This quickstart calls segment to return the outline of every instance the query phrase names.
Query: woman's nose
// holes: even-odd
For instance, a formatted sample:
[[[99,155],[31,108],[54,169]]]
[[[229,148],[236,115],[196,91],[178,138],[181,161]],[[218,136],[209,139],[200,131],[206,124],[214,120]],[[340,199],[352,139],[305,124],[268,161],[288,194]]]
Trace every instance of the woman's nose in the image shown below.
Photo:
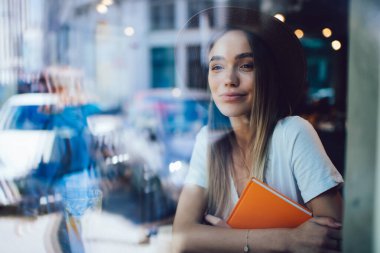
[[[239,86],[239,79],[237,74],[235,70],[233,69],[229,70],[231,71],[226,71],[225,82],[225,86],[230,86],[235,87]]]

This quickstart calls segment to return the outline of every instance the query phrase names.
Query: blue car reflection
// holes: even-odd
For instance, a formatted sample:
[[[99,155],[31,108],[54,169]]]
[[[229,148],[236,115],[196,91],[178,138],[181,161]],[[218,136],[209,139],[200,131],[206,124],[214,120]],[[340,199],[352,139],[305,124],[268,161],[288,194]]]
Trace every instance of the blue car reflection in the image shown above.
[[[137,223],[151,222],[166,219],[174,214],[179,195],[188,167],[197,132],[207,123],[209,96],[205,91],[169,89],[151,89],[136,94],[132,102],[128,103],[127,120],[124,129],[117,142],[118,153],[107,158],[106,162],[117,168],[119,163],[126,168],[125,172],[116,174],[128,176],[128,190],[124,192],[112,192],[107,199],[114,199],[114,203],[110,200],[105,200],[105,208],[122,214]],[[117,200],[116,194],[122,196]]]
[[[100,113],[100,109],[94,104],[71,105],[61,106],[58,96],[51,94],[24,94],[11,97],[3,106],[0,113],[0,179],[1,183],[0,192],[0,206],[16,206],[18,211],[25,215],[35,215],[41,212],[50,212],[60,208],[56,205],[61,201],[60,189],[64,188],[65,177],[76,174],[80,174],[88,176],[95,173],[92,145],[92,138],[87,126],[87,117]]]

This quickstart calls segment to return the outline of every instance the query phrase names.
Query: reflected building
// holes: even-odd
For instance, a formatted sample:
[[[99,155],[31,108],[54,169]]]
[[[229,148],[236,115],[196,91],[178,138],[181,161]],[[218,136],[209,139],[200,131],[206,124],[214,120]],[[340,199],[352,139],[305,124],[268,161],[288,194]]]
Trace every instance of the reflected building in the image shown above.
[[[209,17],[200,18],[199,22],[195,22],[185,30],[182,29],[190,18],[201,10],[215,6],[228,5],[258,9],[271,15],[282,14],[291,28],[303,34],[300,40],[304,47],[308,58],[309,88],[306,92],[309,100],[327,97],[331,104],[337,104],[340,110],[344,112],[346,101],[347,0],[328,1],[324,0],[293,1],[274,0],[97,0],[55,1],[37,0],[1,1],[0,22],[2,37],[0,44],[1,67],[0,72],[0,83],[16,84],[18,77],[23,73],[31,73],[36,72],[49,65],[68,65],[83,69],[87,80],[86,87],[99,96],[103,101],[116,104],[129,99],[136,91],[148,88],[171,87],[187,87],[201,89],[206,89],[206,84],[200,81],[204,73],[199,63],[202,56],[202,47],[205,43],[199,34],[208,29],[212,29],[218,22],[223,22],[222,13],[214,13]],[[342,47],[339,51],[333,51],[330,44],[334,40],[340,40]],[[331,37],[322,36],[322,28],[329,28],[332,33]],[[177,37],[181,30],[181,38]]]
[[[44,66],[43,53],[43,49],[45,44],[43,40],[45,19],[44,12],[44,0],[6,0],[0,2],[0,79],[0,104],[8,96],[16,91],[16,85],[20,80],[25,81],[33,77],[27,74],[40,69]]]
[[[228,5],[232,1],[222,0],[129,0],[101,1],[82,0],[78,1],[48,1],[48,21],[47,36],[49,47],[45,64],[66,64],[84,69],[89,81],[88,85],[104,102],[119,103],[131,97],[139,90],[150,88],[171,87],[185,87],[205,89],[206,85],[198,80],[201,73],[199,62],[201,55],[201,39],[198,35],[201,24],[212,27],[216,20],[220,20],[217,14],[206,21],[204,20],[184,32],[184,38],[178,40],[177,35],[188,19],[203,9],[221,5]],[[236,5],[258,8],[260,1],[233,1]]]

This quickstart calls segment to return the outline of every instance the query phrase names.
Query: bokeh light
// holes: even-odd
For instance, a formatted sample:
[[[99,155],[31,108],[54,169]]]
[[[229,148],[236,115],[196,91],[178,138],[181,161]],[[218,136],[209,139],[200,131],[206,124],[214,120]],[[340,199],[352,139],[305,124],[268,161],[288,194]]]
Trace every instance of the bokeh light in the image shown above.
[[[108,9],[108,7],[106,5],[102,4],[98,4],[96,7],[97,12],[103,14],[107,13]]]
[[[331,29],[327,28],[324,28],[322,31],[323,36],[327,38],[331,37],[332,33]]]
[[[341,48],[341,44],[340,41],[336,40],[332,41],[331,45],[334,50],[336,51],[340,49]]]
[[[134,35],[135,33],[135,29],[133,27],[129,26],[124,29],[124,33],[126,36],[130,36],[129,37]]]
[[[285,22],[285,16],[282,14],[278,13],[274,15],[274,17],[283,22]]]
[[[301,39],[304,35],[304,32],[300,29],[296,29],[294,32],[297,37],[297,38]]]

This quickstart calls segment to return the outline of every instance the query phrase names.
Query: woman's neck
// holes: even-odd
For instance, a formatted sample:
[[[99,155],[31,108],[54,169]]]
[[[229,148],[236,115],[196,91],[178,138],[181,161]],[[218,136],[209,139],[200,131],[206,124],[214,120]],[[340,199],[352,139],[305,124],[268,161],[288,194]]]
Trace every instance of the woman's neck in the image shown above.
[[[240,117],[238,118],[230,118],[231,125],[236,139],[236,147],[233,147],[233,168],[232,175],[234,183],[238,196],[240,196],[245,186],[249,179],[250,175],[250,164],[248,147],[251,140],[251,135],[252,137],[253,132],[249,125],[249,120],[245,117]]]
[[[236,137],[236,140],[238,145],[242,150],[246,150],[250,140],[251,140],[252,130],[249,125],[249,119],[246,117],[238,117],[234,118],[230,118],[230,123],[231,121],[232,128]]]

